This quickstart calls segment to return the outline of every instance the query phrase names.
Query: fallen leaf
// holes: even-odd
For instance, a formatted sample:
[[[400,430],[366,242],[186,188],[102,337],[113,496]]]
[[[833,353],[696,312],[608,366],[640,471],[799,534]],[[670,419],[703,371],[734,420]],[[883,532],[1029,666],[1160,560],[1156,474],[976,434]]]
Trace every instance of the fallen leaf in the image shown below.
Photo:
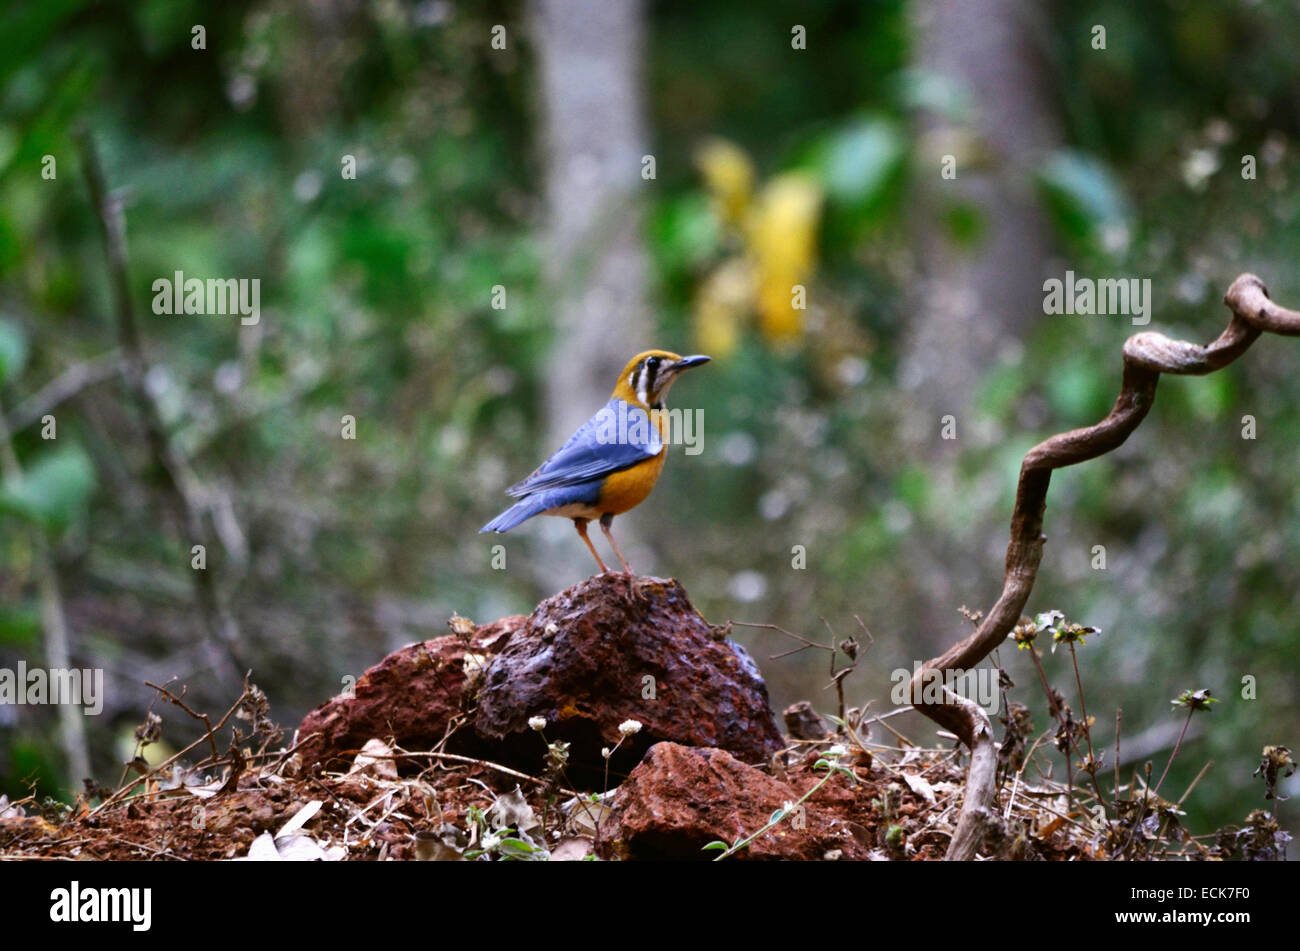
[[[323,805],[322,800],[313,800],[299,809],[297,813],[287,821],[275,835],[276,840],[287,838],[297,832],[319,812]]]
[[[585,797],[580,800],[572,797],[563,807],[565,812],[569,817],[569,827],[571,831],[581,834],[592,836],[596,835],[598,826],[604,823],[613,810],[603,802],[594,802]]]
[[[276,848],[275,841],[269,832],[263,832],[251,845],[247,856],[235,860],[238,861],[280,861],[280,855]]]
[[[445,832],[448,826],[444,823],[444,830],[442,834],[427,830],[416,833],[415,838],[415,853],[417,861],[463,861],[463,849],[458,847],[454,836],[455,830],[453,826],[450,835]]]
[[[348,774],[350,776],[367,773],[379,779],[394,781],[398,778],[398,771],[392,748],[381,740],[372,737],[363,746],[355,758]]]
[[[579,836],[563,838],[550,852],[550,861],[581,861],[594,852],[592,840]]]
[[[931,785],[924,777],[905,773],[903,777],[912,792],[922,797],[928,802],[932,804],[936,802],[936,798],[934,790]]]
[[[524,797],[519,786],[516,786],[515,791],[499,796],[487,812],[487,817],[493,828],[499,830],[509,827],[513,827],[522,833],[536,827],[540,824]]]
[[[286,836],[273,838],[269,832],[263,832],[251,845],[247,856],[237,858],[233,861],[337,861],[346,857],[346,850],[341,846],[333,846],[327,849],[323,848],[308,836],[301,834],[290,834]]]
[[[1054,832],[1058,830],[1065,821],[1063,817],[1053,817],[1053,819],[1038,830],[1037,835],[1039,838],[1044,840],[1050,837]]]

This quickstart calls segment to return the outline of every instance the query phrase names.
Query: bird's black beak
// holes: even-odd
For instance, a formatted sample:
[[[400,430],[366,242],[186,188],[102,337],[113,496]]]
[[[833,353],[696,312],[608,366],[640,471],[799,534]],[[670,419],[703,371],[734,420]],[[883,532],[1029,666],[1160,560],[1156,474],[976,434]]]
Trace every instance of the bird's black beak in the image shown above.
[[[704,355],[693,355],[682,358],[673,364],[673,370],[679,371],[701,365],[710,361],[711,357]]]

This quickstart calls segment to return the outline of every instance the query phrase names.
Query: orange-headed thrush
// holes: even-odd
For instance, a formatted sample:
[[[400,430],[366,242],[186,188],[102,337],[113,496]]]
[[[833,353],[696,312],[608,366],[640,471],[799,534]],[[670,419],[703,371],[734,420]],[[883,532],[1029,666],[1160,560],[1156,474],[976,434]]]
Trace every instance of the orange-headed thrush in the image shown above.
[[[520,499],[479,531],[503,533],[538,514],[570,518],[603,572],[608,571],[587,534],[587,522],[597,519],[627,575],[634,574],[609,531],[614,517],[631,509],[647,498],[662,470],[666,456],[667,422],[663,397],[682,371],[709,361],[710,357],[699,355],[683,357],[667,351],[651,350],[637,355],[624,367],[609,402],[570,437],[559,450],[529,476],[506,491]]]

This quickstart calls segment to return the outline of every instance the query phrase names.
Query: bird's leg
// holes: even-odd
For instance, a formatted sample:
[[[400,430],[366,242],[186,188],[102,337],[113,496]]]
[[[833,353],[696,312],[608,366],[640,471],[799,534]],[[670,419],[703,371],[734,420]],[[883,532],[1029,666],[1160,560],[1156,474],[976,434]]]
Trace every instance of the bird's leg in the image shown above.
[[[615,553],[622,564],[627,578],[629,599],[635,600],[637,596],[634,584],[635,574],[613,538],[610,528],[614,517],[613,513],[605,513],[600,520],[601,527]]]
[[[574,518],[573,521],[577,531],[587,546],[600,567],[601,573],[608,573],[609,570],[599,555],[594,546],[587,533],[587,522],[590,520],[583,518]]]
[[[632,577],[635,573],[621,552],[611,533],[611,527],[614,516],[610,512],[601,516],[600,523],[601,527],[615,553],[622,565],[626,574]]]

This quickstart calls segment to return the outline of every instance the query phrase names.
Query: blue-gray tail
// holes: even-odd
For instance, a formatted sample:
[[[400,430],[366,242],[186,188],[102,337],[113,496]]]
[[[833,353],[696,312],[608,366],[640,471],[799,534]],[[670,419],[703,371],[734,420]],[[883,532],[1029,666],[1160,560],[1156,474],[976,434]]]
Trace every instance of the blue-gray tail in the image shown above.
[[[539,505],[539,500],[534,497],[521,500],[497,516],[481,529],[480,533],[491,532],[504,533],[544,510]]]
[[[583,503],[594,504],[599,495],[600,487],[599,482],[590,482],[544,490],[524,497],[480,529],[480,533],[491,532],[504,533],[532,517],[551,509],[574,503]]]
[[[558,505],[566,504],[573,491],[561,489],[537,493],[521,499],[499,515],[481,529],[479,533],[490,532],[504,533],[530,518]]]

